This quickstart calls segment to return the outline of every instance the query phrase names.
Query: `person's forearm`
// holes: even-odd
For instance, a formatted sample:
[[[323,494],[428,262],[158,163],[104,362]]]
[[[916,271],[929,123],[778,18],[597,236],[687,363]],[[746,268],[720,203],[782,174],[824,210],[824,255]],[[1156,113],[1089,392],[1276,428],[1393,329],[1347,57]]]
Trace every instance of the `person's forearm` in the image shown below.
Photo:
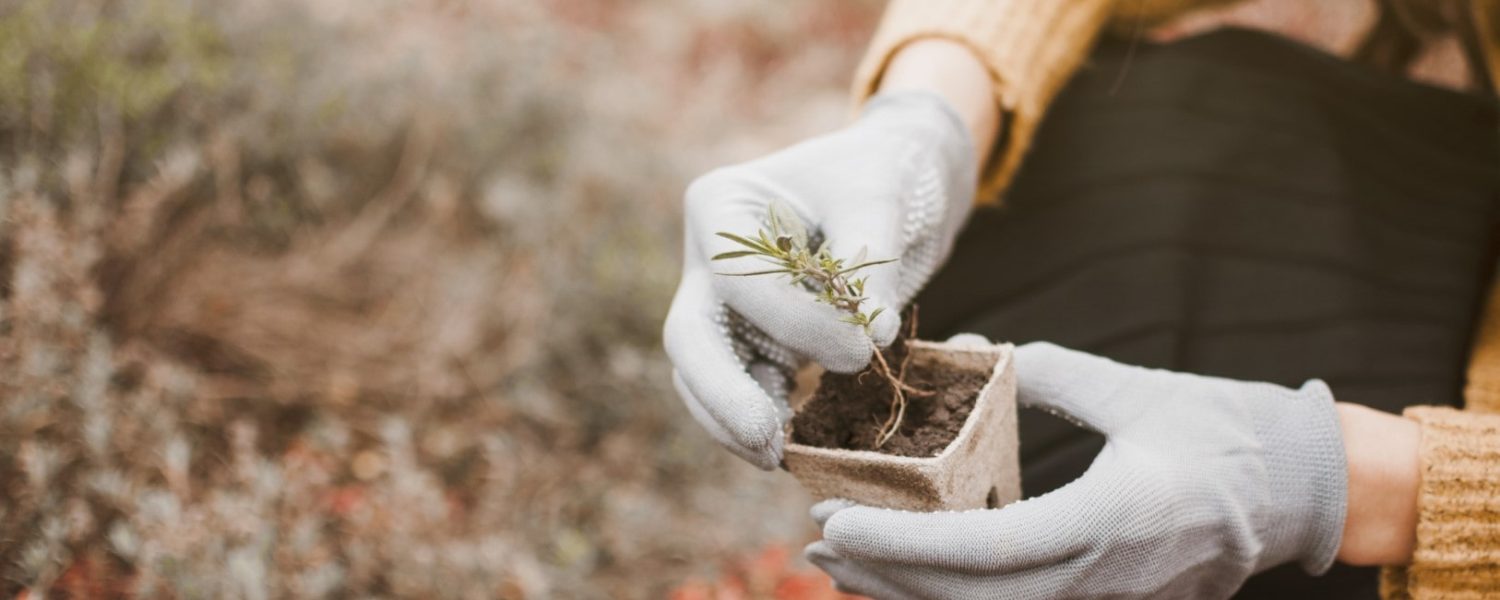
[[[1410,562],[1415,545],[1420,468],[1418,454],[1421,432],[1417,422],[1354,404],[1339,403],[1337,407],[1343,432],[1348,463],[1348,510],[1338,558],[1342,562],[1353,565],[1402,565]]]
[[[975,147],[977,160],[981,169],[987,162],[1000,125],[1000,112],[996,102],[991,79],[987,69],[977,56],[965,46],[949,40],[933,38],[915,41],[905,46],[893,56],[880,83],[879,91],[917,90],[932,91],[944,97],[964,121]]]

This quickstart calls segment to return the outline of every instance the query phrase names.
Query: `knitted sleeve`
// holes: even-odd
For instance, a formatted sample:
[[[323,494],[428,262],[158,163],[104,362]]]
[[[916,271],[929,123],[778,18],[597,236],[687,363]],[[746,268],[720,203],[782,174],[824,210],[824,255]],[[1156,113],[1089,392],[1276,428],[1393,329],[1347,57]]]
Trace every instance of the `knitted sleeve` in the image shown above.
[[[1491,283],[1479,322],[1474,334],[1474,342],[1465,379],[1464,400],[1465,410],[1500,414],[1500,285]]]
[[[1416,548],[1411,566],[1385,569],[1382,575],[1382,594],[1387,598],[1490,598],[1500,587],[1500,415],[1433,407],[1410,407],[1404,415],[1420,423],[1422,431],[1420,454],[1422,480],[1419,486]]]
[[[855,77],[854,97],[860,103],[874,93],[890,58],[904,45],[917,39],[938,38],[950,39],[971,48],[984,62],[994,82],[995,98],[1002,111],[1003,131],[983,174],[978,197],[983,200],[994,199],[1016,168],[1047,105],[1088,52],[1109,13],[1113,0],[1036,1],[1032,0],[892,0]]]

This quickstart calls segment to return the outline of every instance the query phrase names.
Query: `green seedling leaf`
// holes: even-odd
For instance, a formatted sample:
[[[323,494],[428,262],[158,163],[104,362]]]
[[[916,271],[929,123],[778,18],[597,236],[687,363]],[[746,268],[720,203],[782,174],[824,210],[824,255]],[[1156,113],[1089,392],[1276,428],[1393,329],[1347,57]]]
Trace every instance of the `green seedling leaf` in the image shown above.
[[[884,259],[856,264],[853,266],[846,268],[839,269],[837,272],[838,275],[844,275],[864,268],[894,262],[898,259]]]
[[[768,208],[768,218],[778,229],[778,233],[790,237],[793,244],[798,247],[807,247],[809,239],[809,233],[801,219],[788,203],[782,200],[778,199],[772,201]]]
[[[866,319],[866,321],[871,323],[885,310],[883,306],[882,308],[878,308],[871,312]]]
[[[716,273],[719,275],[740,277],[787,273],[793,273],[792,270],[783,268],[783,269],[766,270],[760,271],[741,273]]]
[[[717,232],[716,235],[723,238],[728,239],[762,253],[775,254],[775,249],[768,244],[764,244],[727,232]]]
[[[748,256],[762,256],[763,254],[757,251],[751,251],[745,250],[743,251],[734,251],[724,252],[713,256],[710,260],[723,260]]]

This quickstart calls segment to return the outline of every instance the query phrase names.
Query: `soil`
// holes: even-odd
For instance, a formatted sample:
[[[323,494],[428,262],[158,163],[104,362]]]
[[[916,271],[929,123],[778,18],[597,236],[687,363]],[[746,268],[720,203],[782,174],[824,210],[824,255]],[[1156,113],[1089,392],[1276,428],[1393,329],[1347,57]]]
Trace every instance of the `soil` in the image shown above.
[[[988,379],[989,372],[924,369],[910,364],[905,371],[905,381],[910,387],[935,392],[930,395],[908,394],[906,414],[898,430],[882,447],[875,448],[879,432],[891,409],[892,388],[887,379],[870,369],[854,375],[828,372],[823,375],[813,396],[792,419],[792,441],[799,444],[827,448],[875,451],[899,456],[928,457],[940,453],[958,434],[975,404],[979,392]],[[894,370],[902,363],[906,353],[906,346],[903,338],[886,350],[886,358]]]

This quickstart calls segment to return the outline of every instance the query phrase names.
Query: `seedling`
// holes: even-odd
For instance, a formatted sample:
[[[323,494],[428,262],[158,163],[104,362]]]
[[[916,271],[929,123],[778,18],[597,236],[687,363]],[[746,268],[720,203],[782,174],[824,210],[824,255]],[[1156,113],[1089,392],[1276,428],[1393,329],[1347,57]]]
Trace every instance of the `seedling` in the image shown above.
[[[790,284],[803,287],[814,293],[817,301],[830,305],[846,314],[842,321],[860,326],[870,333],[873,322],[885,308],[878,308],[867,313],[863,308],[867,277],[855,276],[862,269],[892,262],[897,259],[866,260],[867,249],[862,248],[851,261],[832,256],[825,239],[814,244],[802,222],[783,202],[773,202],[769,210],[765,229],[758,229],[754,236],[744,236],[727,232],[717,232],[718,236],[739,244],[743,249],[720,253],[711,258],[716,261],[752,256],[767,263],[773,268],[742,273],[719,273],[725,276],[763,276],[788,275]],[[904,417],[907,394],[924,395],[931,393],[913,388],[904,383],[905,359],[898,370],[893,371],[883,351],[871,341],[875,361],[871,369],[889,381],[893,390],[890,414],[881,426],[876,447],[883,446],[897,431]]]

